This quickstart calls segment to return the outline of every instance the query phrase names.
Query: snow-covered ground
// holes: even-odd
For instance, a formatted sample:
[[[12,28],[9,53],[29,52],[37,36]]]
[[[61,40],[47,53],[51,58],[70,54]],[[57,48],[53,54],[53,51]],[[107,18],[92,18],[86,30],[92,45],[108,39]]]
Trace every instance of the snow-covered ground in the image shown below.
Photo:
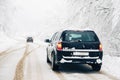
[[[8,50],[14,46],[14,45],[18,43],[18,41],[8,37],[9,36],[7,36],[2,32],[0,32],[0,53],[8,49]]]
[[[120,78],[119,74],[120,76],[120,68],[119,70],[120,63],[120,58],[115,56],[114,57],[109,55],[104,55],[103,62],[102,70],[106,72],[109,72],[109,74],[114,76],[118,77],[119,80]]]
[[[120,4],[119,6],[120,0],[0,0],[0,80],[10,80],[14,79],[18,80],[19,71],[18,69],[21,68],[21,63],[23,67],[23,62],[25,62],[25,65],[24,70],[20,70],[20,72],[24,71],[26,72],[19,77],[25,75],[24,78],[26,80],[36,80],[34,79],[43,80],[68,80],[66,79],[73,80],[80,80],[78,79],[87,80],[116,80],[117,77],[120,80],[119,73],[120,75],[120,68],[119,70],[120,62],[120,58],[119,60],[120,54],[120,26],[119,28],[120,22]],[[97,73],[91,72],[90,67],[82,65],[78,66],[77,69],[73,67],[68,68],[67,70],[68,65],[62,67],[60,72],[53,72],[48,64],[46,64],[46,57],[45,46],[47,46],[48,45],[44,43],[44,39],[49,38],[50,38],[53,33],[60,30],[65,29],[69,29],[75,29],[88,28],[92,29],[96,32],[100,39],[102,43],[104,52],[103,64],[102,69],[100,73]],[[26,49],[22,48],[23,46],[27,46],[26,42],[26,38],[31,35],[34,39],[34,44],[30,44],[28,45],[29,47],[28,52],[33,49],[37,47],[39,48],[34,50],[33,50],[32,54],[25,57],[24,56]],[[44,75],[48,74],[48,76],[47,77]],[[38,75],[41,74],[41,76]],[[40,67],[41,69],[38,68]],[[15,71],[16,68],[16,73]],[[21,77],[20,80],[22,79]]]
[[[23,53],[24,53],[25,45],[25,44],[20,45],[22,44],[16,44],[15,46],[14,44],[14,48],[12,45],[12,49],[10,46],[10,49],[5,51],[1,53],[0,54],[0,80],[13,80],[15,74],[16,68],[16,66],[21,58]],[[8,49],[7,48],[7,47],[4,46],[4,48]]]
[[[120,73],[119,65],[120,67],[120,61],[119,57],[112,57],[108,55],[104,55],[103,61],[103,65],[101,70],[100,72],[96,72],[92,71],[91,67],[87,65],[71,65],[65,64],[67,65],[62,65],[60,66],[60,70],[56,72],[52,71],[51,66],[51,65],[46,62],[46,48],[47,44],[41,41],[33,43],[24,43],[24,42],[14,45],[10,50],[5,52],[0,55],[0,80],[81,80],[79,79],[86,80],[120,80],[119,71]]]

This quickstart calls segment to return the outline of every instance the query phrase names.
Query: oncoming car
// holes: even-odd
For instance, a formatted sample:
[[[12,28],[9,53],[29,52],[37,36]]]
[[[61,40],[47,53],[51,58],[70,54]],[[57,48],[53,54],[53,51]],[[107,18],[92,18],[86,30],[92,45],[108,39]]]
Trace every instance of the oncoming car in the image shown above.
[[[31,37],[27,37],[26,43],[27,42],[33,42],[33,38]]]
[[[91,65],[93,70],[96,71],[100,71],[102,63],[103,52],[101,43],[97,36],[95,32],[91,30],[64,30],[62,31],[57,32],[52,36],[51,40],[47,39],[46,40],[49,44],[47,48],[46,47],[47,55],[47,62],[51,62],[52,69],[55,70],[59,69],[60,64],[69,63],[69,64],[73,63],[78,64],[87,64]]]

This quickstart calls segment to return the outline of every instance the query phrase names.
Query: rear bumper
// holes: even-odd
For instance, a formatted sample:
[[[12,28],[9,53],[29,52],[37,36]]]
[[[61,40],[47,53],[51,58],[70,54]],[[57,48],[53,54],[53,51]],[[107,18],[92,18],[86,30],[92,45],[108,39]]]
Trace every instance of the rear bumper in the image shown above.
[[[61,63],[74,63],[87,64],[102,64],[102,60],[98,57],[64,57],[58,62]]]
[[[98,50],[63,50],[61,51],[57,51],[57,62],[60,63],[74,63],[87,64],[102,64],[102,60],[103,52],[102,52]],[[87,56],[75,56],[71,55],[75,52],[87,52],[90,54]]]

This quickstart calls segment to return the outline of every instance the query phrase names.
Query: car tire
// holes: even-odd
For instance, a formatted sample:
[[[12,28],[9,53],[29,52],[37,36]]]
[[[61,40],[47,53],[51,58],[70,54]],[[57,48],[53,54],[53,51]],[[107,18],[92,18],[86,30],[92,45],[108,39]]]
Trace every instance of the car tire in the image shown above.
[[[59,67],[55,62],[55,57],[53,53],[52,58],[52,69],[53,71],[57,71]]]
[[[101,64],[96,64],[92,65],[93,72],[94,71],[100,71],[101,67]]]
[[[47,63],[50,63],[50,61],[48,57],[48,52],[47,54]]]

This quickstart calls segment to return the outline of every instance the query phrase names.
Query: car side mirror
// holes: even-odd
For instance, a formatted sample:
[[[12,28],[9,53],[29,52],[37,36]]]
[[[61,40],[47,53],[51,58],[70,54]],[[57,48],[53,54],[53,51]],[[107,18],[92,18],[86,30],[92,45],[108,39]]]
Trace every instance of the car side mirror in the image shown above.
[[[45,38],[45,42],[50,43],[51,41],[52,40],[46,39]]]

